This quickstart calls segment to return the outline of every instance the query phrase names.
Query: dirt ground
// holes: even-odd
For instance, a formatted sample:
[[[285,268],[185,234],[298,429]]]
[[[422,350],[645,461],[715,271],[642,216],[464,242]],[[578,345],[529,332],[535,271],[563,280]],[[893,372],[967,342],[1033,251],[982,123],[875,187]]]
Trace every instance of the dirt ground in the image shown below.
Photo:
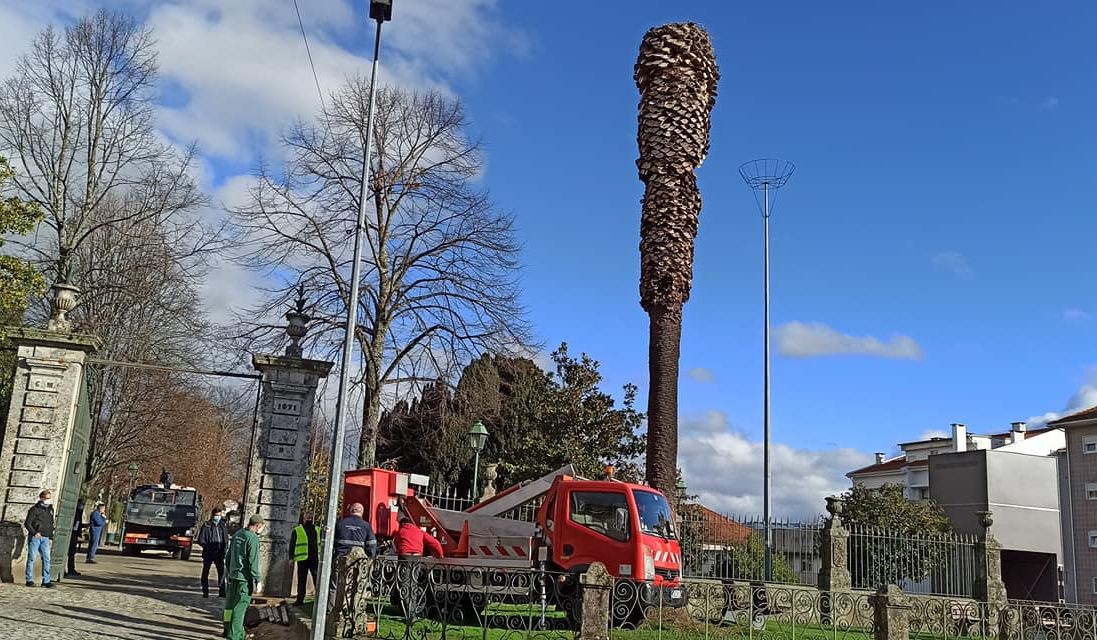
[[[24,587],[21,571],[15,584],[0,584],[0,640],[194,640],[220,637],[223,600],[217,598],[215,584],[210,599],[202,598],[199,580],[202,562],[196,557],[189,561],[173,560],[168,556],[151,553],[138,557],[101,553],[95,565],[84,564],[82,555],[78,556],[77,570],[83,575],[62,580],[54,589]],[[262,640],[288,640],[294,636],[285,634],[286,628],[264,625]]]

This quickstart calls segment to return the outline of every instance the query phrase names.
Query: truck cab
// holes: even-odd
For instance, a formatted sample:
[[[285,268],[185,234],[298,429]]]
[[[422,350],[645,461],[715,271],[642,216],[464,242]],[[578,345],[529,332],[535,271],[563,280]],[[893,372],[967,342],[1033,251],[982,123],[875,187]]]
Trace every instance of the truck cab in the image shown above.
[[[543,502],[538,519],[544,528],[544,537],[552,563],[567,572],[582,572],[594,562],[602,562],[613,577],[649,581],[656,586],[678,582],[680,562],[680,546],[674,526],[672,513],[665,497],[653,488],[623,482],[578,480],[559,477]]]

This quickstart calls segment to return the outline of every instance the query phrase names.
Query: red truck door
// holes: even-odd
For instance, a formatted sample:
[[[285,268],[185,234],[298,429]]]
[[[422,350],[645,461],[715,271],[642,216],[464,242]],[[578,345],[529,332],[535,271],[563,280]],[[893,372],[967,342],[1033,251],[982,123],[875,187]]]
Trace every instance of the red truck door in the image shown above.
[[[625,489],[591,488],[570,487],[556,496],[555,520],[552,533],[553,555],[558,565],[565,570],[584,569],[595,561],[602,562],[614,577],[633,577],[643,569],[635,566],[636,532],[633,524],[628,495]]]

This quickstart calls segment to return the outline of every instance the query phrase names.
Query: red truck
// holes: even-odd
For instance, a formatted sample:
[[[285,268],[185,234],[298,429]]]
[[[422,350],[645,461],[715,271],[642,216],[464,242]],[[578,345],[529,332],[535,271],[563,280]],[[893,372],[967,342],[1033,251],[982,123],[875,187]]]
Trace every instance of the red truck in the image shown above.
[[[344,502],[364,504],[381,541],[395,534],[400,515],[406,515],[440,540],[445,552],[445,559],[422,559],[435,565],[506,570],[541,569],[559,576],[553,588],[553,604],[570,613],[575,600],[564,595],[577,590],[578,578],[593,562],[601,562],[614,578],[633,581],[645,600],[659,600],[672,607],[684,604],[685,599],[680,581],[681,550],[673,523],[673,516],[665,496],[651,487],[612,480],[590,480],[577,477],[570,465],[538,479],[511,487],[463,511],[438,510],[428,499],[417,495],[414,486],[426,479],[394,471],[375,469],[351,471],[345,475]],[[503,517],[540,500],[533,522]],[[499,585],[479,585],[463,583],[460,590],[474,594],[478,586],[497,594]]]

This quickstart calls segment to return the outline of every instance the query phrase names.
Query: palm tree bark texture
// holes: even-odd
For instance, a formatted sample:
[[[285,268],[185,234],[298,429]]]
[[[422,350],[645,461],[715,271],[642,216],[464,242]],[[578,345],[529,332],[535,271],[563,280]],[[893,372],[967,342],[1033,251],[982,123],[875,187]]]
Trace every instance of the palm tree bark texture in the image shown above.
[[[649,316],[649,393],[646,469],[647,483],[668,495],[673,495],[677,474],[677,401],[682,311],[690,293],[694,245],[702,203],[694,172],[708,153],[711,111],[715,103],[719,73],[709,35],[695,23],[673,23],[649,29],[642,41],[633,75],[640,93],[638,122],[639,176],[645,187],[642,205],[640,254],[641,258],[640,292],[642,306]]]

